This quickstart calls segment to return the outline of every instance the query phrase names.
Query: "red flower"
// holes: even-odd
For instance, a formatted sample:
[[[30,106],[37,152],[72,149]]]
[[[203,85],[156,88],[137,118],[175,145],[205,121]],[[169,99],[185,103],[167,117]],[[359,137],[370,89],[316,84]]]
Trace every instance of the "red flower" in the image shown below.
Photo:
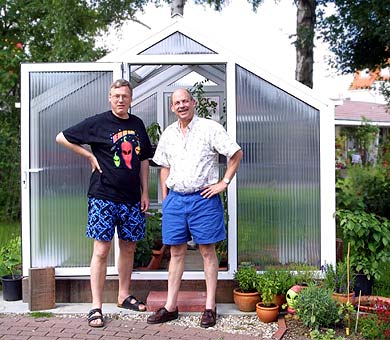
[[[15,44],[16,48],[18,49],[22,49],[23,48],[23,44],[20,42],[19,42]]]

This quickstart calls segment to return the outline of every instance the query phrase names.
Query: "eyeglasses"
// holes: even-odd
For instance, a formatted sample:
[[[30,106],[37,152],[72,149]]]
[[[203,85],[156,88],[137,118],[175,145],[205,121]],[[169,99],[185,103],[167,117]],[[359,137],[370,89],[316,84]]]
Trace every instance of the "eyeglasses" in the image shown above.
[[[110,96],[111,100],[115,101],[116,102],[120,101],[122,98],[122,101],[129,101],[131,97],[128,95],[123,95],[115,94],[117,95],[112,95]]]

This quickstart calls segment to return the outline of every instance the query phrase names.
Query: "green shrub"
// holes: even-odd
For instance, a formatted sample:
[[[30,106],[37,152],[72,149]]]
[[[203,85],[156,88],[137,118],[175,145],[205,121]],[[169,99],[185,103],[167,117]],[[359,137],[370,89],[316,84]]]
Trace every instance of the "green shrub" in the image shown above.
[[[1,275],[10,275],[14,276],[21,273],[21,265],[22,261],[21,254],[21,237],[17,236],[11,240],[0,249],[0,271]]]
[[[238,268],[238,269],[234,274],[234,279],[238,281],[239,289],[243,292],[256,292],[257,290],[258,283],[259,279],[259,275],[257,273],[256,269],[252,266],[243,266]]]
[[[326,264],[322,269],[323,273],[324,271],[323,287],[328,289],[333,292],[341,294],[345,294],[349,293],[353,291],[354,281],[354,275],[350,275],[349,285],[349,289],[347,288],[348,284],[348,279],[347,266],[345,261],[341,261],[336,264],[336,268],[331,264]]]
[[[382,274],[380,266],[390,260],[390,254],[389,250],[390,242],[390,221],[385,218],[382,218],[372,213],[361,211],[338,210],[336,213],[338,224],[342,231],[344,240],[350,241],[350,260],[351,268],[357,273],[365,274],[370,279],[371,275],[378,281]]]
[[[345,338],[340,336],[336,337],[336,334],[334,330],[332,329],[328,329],[325,334],[322,333],[318,330],[314,330],[310,332],[310,336],[312,340],[345,340]]]
[[[367,314],[363,315],[359,318],[358,325],[358,331],[365,339],[376,340],[382,340],[386,339],[384,336],[384,329],[380,325],[379,319],[377,315],[372,313]]]
[[[373,295],[385,297],[390,297],[390,283],[389,285],[390,279],[390,261],[387,261],[387,262],[379,264],[379,269],[382,274],[379,280],[374,281],[373,291]]]
[[[370,213],[374,213],[379,216],[389,218],[390,220],[390,209],[388,208],[390,205],[390,182],[389,169],[380,165],[373,167],[369,167],[353,166],[348,170],[346,178],[338,178],[336,185],[336,203],[337,209],[356,210],[363,210]]]
[[[300,291],[294,306],[297,315],[308,328],[317,329],[321,327],[333,327],[339,320],[338,308],[335,300],[332,299],[331,294],[327,289],[312,284]]]

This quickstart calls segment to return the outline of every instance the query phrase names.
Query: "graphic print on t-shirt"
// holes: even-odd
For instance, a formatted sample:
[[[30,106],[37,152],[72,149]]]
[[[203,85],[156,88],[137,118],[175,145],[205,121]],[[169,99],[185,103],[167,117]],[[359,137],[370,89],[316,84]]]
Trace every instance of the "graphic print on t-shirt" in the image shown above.
[[[132,160],[134,153],[137,157],[141,150],[140,145],[139,137],[134,130],[122,130],[112,135],[111,139],[114,145],[111,150],[116,152],[114,152],[113,160],[116,167],[118,167],[122,164],[128,168],[132,170]]]

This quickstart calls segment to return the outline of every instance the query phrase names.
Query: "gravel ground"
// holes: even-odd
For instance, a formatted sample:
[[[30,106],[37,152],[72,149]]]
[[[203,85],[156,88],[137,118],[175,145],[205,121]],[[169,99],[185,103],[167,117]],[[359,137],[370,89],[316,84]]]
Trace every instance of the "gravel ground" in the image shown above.
[[[256,315],[218,315],[217,322],[215,326],[209,329],[240,335],[248,335],[248,339],[251,337],[260,337],[265,340],[268,339],[273,339],[274,333],[278,330],[278,326],[277,322],[269,323],[264,323],[260,321]],[[295,319],[290,318],[286,320],[287,330],[282,339],[283,340],[311,340],[308,328],[300,321]],[[167,324],[195,328],[201,328],[199,325],[201,313],[197,314],[190,314],[180,315],[178,319],[167,323]],[[135,320],[146,321],[147,317],[151,313],[139,314],[138,313],[130,314],[114,313],[116,314],[104,314],[108,318],[127,320]],[[336,328],[336,337],[339,336],[347,338],[345,332],[345,328]],[[358,335],[352,333],[348,338],[350,340],[364,340],[364,338]],[[85,317],[85,315],[67,315],[67,317]],[[326,333],[324,329],[322,333]]]
[[[263,323],[258,319],[257,315],[218,315],[217,322],[215,326],[209,329],[217,330],[234,334],[248,335],[252,336],[261,337],[264,339],[272,339],[273,334],[278,330],[278,326],[277,322],[271,323]],[[180,315],[177,320],[170,321],[168,324],[197,328],[202,328],[199,326],[201,313],[197,314]],[[138,314],[120,314],[120,318],[132,320],[142,320],[146,322],[147,316]]]
[[[261,337],[264,339],[272,339],[273,334],[278,330],[278,326],[277,322],[269,323],[264,323],[260,321],[256,315],[218,315],[217,322],[215,326],[209,329],[217,330],[233,334],[246,335],[256,337]],[[287,330],[282,339],[285,340],[311,340],[309,330],[301,321],[290,318],[286,320]],[[198,314],[180,315],[178,319],[173,321],[170,321],[169,324],[189,327],[200,328],[199,324],[200,320],[200,313]],[[119,314],[119,317],[125,319],[133,319],[146,321],[147,316],[140,314]],[[347,338],[344,327],[335,328],[336,333],[336,337],[339,336]],[[358,335],[353,334],[351,329],[351,333],[348,339],[351,340],[364,340],[364,338]]]

